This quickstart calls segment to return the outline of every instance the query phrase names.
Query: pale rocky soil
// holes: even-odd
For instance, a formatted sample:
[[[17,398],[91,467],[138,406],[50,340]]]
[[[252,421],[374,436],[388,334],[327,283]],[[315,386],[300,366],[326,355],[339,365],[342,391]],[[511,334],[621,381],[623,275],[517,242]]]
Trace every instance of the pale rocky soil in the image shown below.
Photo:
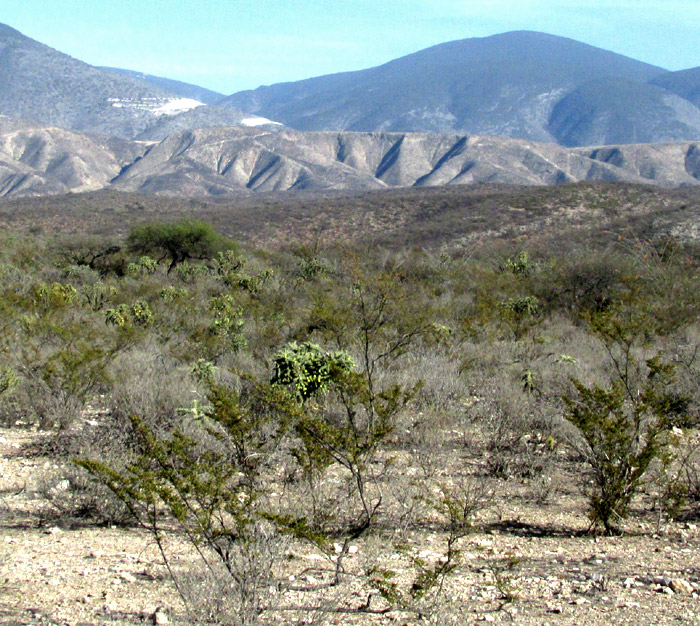
[[[446,585],[435,619],[437,624],[627,624],[635,626],[669,624],[700,624],[700,531],[694,522],[674,522],[657,529],[652,514],[641,512],[622,537],[598,538],[578,534],[587,527],[584,502],[574,488],[560,490],[548,505],[531,504],[518,495],[518,484],[510,492],[501,497],[498,513],[485,522],[483,530],[463,539],[464,563]],[[155,546],[145,532],[133,529],[89,526],[79,521],[58,520],[50,515],[50,507],[37,489],[58,472],[51,459],[27,455],[23,446],[41,436],[21,430],[0,430],[0,626],[39,624],[78,625],[153,623],[157,607],[166,607],[170,621],[182,623],[182,607]],[[377,539],[359,543],[347,561],[348,570],[360,571],[370,560],[379,558],[384,566],[402,570],[402,561],[388,541]],[[315,623],[350,624],[415,624],[415,617],[397,612],[372,616],[349,613],[315,616]],[[445,545],[441,533],[430,529],[407,536],[407,540],[429,560],[438,556]],[[522,560],[502,580],[517,598],[505,603],[488,564],[513,556]],[[324,566],[319,557],[301,547],[290,549],[290,568]],[[365,597],[347,587],[339,592],[338,606],[352,608],[361,605]],[[174,567],[185,567],[189,558],[186,544],[174,540]],[[303,623],[314,620],[313,614],[280,613],[278,623]],[[443,618],[450,612],[459,616],[455,622]],[[323,573],[313,572],[316,580],[323,580]],[[371,605],[380,608],[382,600],[378,598]],[[290,594],[284,601],[299,601]]]

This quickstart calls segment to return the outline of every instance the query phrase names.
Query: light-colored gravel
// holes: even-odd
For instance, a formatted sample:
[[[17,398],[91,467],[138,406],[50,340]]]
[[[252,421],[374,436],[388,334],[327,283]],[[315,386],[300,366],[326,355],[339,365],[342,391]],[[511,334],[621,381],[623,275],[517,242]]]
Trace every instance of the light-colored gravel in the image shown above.
[[[444,618],[450,610],[461,615],[459,623],[550,624],[656,626],[666,624],[700,624],[700,532],[693,522],[672,523],[657,533],[651,518],[629,524],[625,537],[597,538],[577,534],[586,528],[584,501],[572,490],[547,505],[533,505],[518,497],[515,484],[511,495],[503,496],[498,517],[490,519],[483,530],[462,540],[463,563],[447,583],[435,623],[453,623]],[[38,435],[16,430],[0,430],[0,626],[15,624],[43,624],[80,625],[153,623],[158,607],[165,607],[159,619],[176,620],[183,610],[157,550],[147,533],[142,530],[58,524],[46,515],[46,502],[35,492],[36,486],[56,469],[50,459],[24,455],[22,446]],[[371,559],[400,573],[406,562],[389,541],[374,539],[359,543],[346,560],[348,571],[361,573]],[[342,613],[323,616],[331,624],[417,624],[415,616],[396,612],[379,615]],[[429,561],[439,558],[444,547],[444,535],[434,530],[408,533],[405,538],[414,552]],[[295,547],[289,551],[289,570],[301,571],[305,566],[330,564],[303,547]],[[330,603],[349,609],[360,606],[366,597],[349,583]],[[186,544],[173,538],[174,566],[185,567],[190,557]],[[493,566],[511,559],[518,563],[496,581]],[[302,623],[296,613],[279,613],[278,623]],[[515,599],[506,603],[502,591],[510,591]],[[299,599],[290,591],[284,601],[291,603]],[[323,578],[323,573],[309,573],[314,582]],[[380,607],[383,600],[376,598],[374,606]]]

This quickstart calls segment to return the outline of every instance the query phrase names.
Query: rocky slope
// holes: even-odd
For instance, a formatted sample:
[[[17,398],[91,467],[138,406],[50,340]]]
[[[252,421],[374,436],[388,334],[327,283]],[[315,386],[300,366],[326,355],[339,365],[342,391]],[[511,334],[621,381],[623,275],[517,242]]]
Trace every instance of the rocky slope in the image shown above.
[[[191,97],[198,93],[189,85],[146,77],[137,73],[121,72],[94,67],[42,44],[5,25],[0,24],[0,114],[34,120],[41,124],[125,138],[134,138],[148,129],[194,109],[203,107],[203,102]],[[214,109],[207,114],[208,125],[228,125],[253,116],[236,111]],[[198,121],[197,117],[184,117],[191,122]],[[202,94],[205,98],[212,96],[210,92]],[[218,111],[219,119],[214,121]]]
[[[188,98],[196,100],[205,104],[214,104],[224,98],[224,94],[219,93],[193,84],[152,75],[132,70],[108,67],[100,67],[100,69],[106,70],[123,76],[127,76],[138,81],[164,89],[183,98]]]
[[[106,188],[160,195],[221,195],[244,192],[339,189],[357,190],[396,187],[417,187],[485,183],[547,185],[585,181],[618,181],[655,184],[668,187],[700,184],[700,145],[692,142],[625,145],[590,148],[564,148],[557,145],[495,137],[418,133],[375,133],[299,132],[281,128],[273,132],[264,127],[213,128],[175,132],[159,142],[131,141],[88,135],[0,116],[0,195],[41,195]]]
[[[686,139],[700,139],[700,111],[684,98],[682,106],[676,101],[685,97],[647,82],[669,74],[665,70],[572,40],[542,33],[522,31],[441,44],[370,69],[269,86],[234,94],[221,102],[251,111],[301,130],[410,131],[499,135],[572,145]],[[605,102],[591,106],[590,86],[597,85]],[[622,132],[615,125],[618,116],[626,121]],[[665,102],[665,96],[675,96],[674,102]],[[631,128],[641,127],[636,136]],[[584,86],[584,94],[577,93]]]
[[[55,127],[42,127],[36,123],[0,116],[0,196],[19,195],[40,195],[87,191],[104,188],[127,166],[143,155],[147,148],[146,144],[111,138],[88,135]]]

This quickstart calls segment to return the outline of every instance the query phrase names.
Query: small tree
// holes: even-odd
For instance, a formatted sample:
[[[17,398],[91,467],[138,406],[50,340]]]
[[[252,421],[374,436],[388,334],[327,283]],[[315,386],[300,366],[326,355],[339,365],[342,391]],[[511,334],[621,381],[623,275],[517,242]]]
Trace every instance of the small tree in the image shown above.
[[[602,524],[607,534],[615,533],[617,521],[627,516],[632,498],[639,490],[647,470],[655,459],[668,460],[667,452],[672,439],[673,429],[684,424],[687,419],[688,400],[673,393],[670,387],[672,381],[673,367],[656,357],[647,361],[647,375],[642,387],[634,394],[628,394],[629,382],[620,380],[613,383],[608,390],[596,385],[589,387],[574,379],[577,396],[563,398],[567,406],[566,419],[576,427],[581,437],[578,449],[590,467],[591,486],[587,490],[589,501],[589,514],[594,528]]]
[[[140,254],[152,253],[162,255],[158,258],[158,262],[170,258],[168,273],[177,265],[189,259],[211,259],[219,252],[234,248],[235,243],[221,235],[209,224],[202,221],[185,219],[175,222],[155,222],[137,227],[132,230],[128,238],[128,242],[131,249]]]

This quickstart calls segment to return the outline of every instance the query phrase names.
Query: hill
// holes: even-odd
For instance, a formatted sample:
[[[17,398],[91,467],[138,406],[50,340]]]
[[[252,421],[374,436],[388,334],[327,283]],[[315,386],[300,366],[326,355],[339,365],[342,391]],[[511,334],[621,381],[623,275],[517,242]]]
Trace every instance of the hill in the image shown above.
[[[339,190],[367,190],[394,187],[432,187],[488,183],[542,186],[585,181],[634,182],[668,187],[700,185],[700,147],[694,142],[624,145],[591,148],[564,148],[560,146],[499,137],[414,133],[367,133],[303,132],[263,127],[204,128],[174,132],[159,141],[133,141],[95,136],[0,116],[0,195],[37,195],[105,188],[156,195],[215,196],[255,192]]]
[[[225,97],[223,94],[192,84],[167,78],[151,75],[136,71],[126,69],[107,67],[99,67],[101,69],[132,78],[141,82],[158,87],[184,98],[194,99],[205,104],[214,104]]]
[[[700,107],[700,67],[668,73],[655,77],[651,82],[689,101],[695,105]]]
[[[656,85],[621,79],[605,79],[585,83],[561,99],[553,109],[547,129],[560,145],[571,146],[599,145],[608,143],[647,143],[663,141],[692,140],[700,139],[700,111],[687,100]]]
[[[166,112],[173,112],[179,107],[191,108],[196,103],[187,101],[163,89],[132,78],[96,68],[68,56],[31,39],[6,25],[0,25],[0,114],[35,120],[43,124],[88,132],[125,137],[132,137],[152,123],[156,117]]]
[[[127,71],[101,69],[82,62],[27,37],[8,26],[0,24],[0,114],[33,120],[43,125],[124,138],[134,138],[143,134],[157,135],[177,117],[176,129],[199,124],[220,126],[237,124],[242,120],[255,117],[235,111],[213,108],[203,115],[180,115],[203,107],[203,101],[192,96],[216,99],[219,95],[191,85]]]
[[[552,112],[560,101],[582,85],[605,81],[611,98],[616,92],[616,85],[632,82],[643,84],[666,73],[663,69],[569,39],[535,32],[519,31],[483,38],[466,39],[438,45],[367,70],[337,74],[263,87],[234,94],[221,102],[273,119],[300,130],[326,130],[448,132],[498,135],[554,142],[558,140],[549,120]],[[661,127],[663,118],[676,112],[654,106],[650,124]],[[626,101],[620,106],[622,114],[634,117],[637,102]],[[633,137],[625,136],[612,141],[605,135],[600,143],[633,142]],[[658,140],[670,140],[677,137],[657,132],[651,134]],[[595,117],[586,123],[596,125]],[[649,97],[657,97],[652,89]],[[692,126],[693,137],[698,129]]]
[[[264,126],[266,131],[280,130],[283,124],[303,131],[410,132],[511,137],[572,147],[647,142],[695,141],[700,139],[700,75],[697,70],[671,72],[569,39],[535,32],[522,31],[440,44],[374,68],[258,88],[221,99],[221,94],[190,84],[127,70],[93,67],[32,40],[8,26],[0,25],[0,114],[34,120],[43,125],[144,141],[162,141],[172,134],[195,129],[240,126]],[[516,171],[507,182],[528,182]],[[563,173],[566,180],[579,178],[578,174]],[[305,147],[317,140],[301,140]]]
[[[571,232],[586,247],[616,241],[619,234],[647,239],[670,235],[700,242],[700,187],[673,189],[633,184],[613,184],[597,182],[551,187],[529,187],[506,185],[483,185],[430,188],[383,189],[367,191],[322,191],[303,194],[272,193],[203,198],[157,197],[106,189],[75,194],[38,197],[0,198],[0,225],[12,232],[35,230],[115,237],[125,236],[133,224],[154,220],[203,219],[229,236],[255,245],[298,246],[301,242],[315,245],[339,241],[404,249],[413,246],[435,249],[467,250],[483,241],[551,240],[556,250],[564,232]]]

